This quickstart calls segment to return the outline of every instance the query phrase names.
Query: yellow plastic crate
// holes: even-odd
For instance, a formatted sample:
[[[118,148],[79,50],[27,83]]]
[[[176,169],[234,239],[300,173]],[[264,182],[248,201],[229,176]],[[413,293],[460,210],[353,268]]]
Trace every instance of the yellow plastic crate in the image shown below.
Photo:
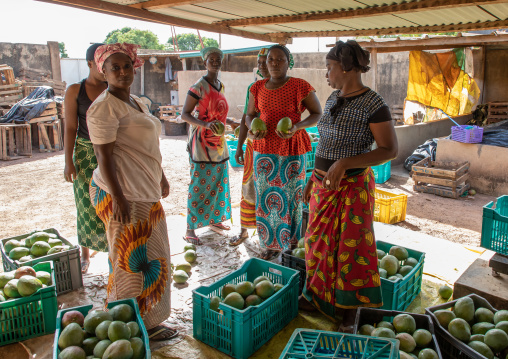
[[[376,188],[375,193],[374,221],[380,222],[388,224],[393,224],[399,222],[404,221],[406,216],[407,202],[408,196],[404,194],[395,194],[387,191],[381,190]]]

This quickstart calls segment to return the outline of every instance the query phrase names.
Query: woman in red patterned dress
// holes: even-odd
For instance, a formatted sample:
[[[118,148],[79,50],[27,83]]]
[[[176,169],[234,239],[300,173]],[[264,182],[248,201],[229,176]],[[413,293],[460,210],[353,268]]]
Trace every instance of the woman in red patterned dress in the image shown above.
[[[305,80],[288,76],[287,72],[292,64],[292,58],[288,49],[280,45],[274,45],[268,51],[267,64],[271,78],[255,82],[250,89],[251,96],[249,100],[246,122],[249,129],[253,120],[259,112],[261,120],[265,122],[268,131],[256,131],[254,139],[254,174],[256,194],[256,221],[263,259],[269,259],[280,252],[295,246],[300,236],[302,220],[302,207],[303,191],[306,169],[306,153],[311,150],[310,140],[305,128],[314,126],[321,115],[321,108],[313,87]],[[276,130],[277,124],[283,117],[289,117],[293,126],[284,133]],[[305,110],[309,110],[309,116],[302,120],[301,115]]]

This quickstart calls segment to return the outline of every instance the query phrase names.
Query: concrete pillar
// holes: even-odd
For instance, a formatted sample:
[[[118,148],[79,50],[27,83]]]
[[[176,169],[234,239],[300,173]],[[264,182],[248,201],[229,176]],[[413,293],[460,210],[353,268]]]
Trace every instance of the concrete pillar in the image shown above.
[[[47,44],[49,49],[51,66],[52,73],[52,77],[53,79],[58,81],[62,81],[61,73],[60,58],[60,54],[58,42],[52,41],[48,41]]]
[[[145,95],[145,65],[143,64],[140,69],[140,93],[141,95]]]

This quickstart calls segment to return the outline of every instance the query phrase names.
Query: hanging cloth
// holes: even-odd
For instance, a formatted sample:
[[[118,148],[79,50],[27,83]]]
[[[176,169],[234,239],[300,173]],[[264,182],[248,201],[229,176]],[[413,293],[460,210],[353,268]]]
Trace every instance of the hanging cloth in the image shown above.
[[[171,61],[169,57],[168,56],[165,60],[165,81],[166,83],[173,80],[174,79],[173,74],[172,68]]]

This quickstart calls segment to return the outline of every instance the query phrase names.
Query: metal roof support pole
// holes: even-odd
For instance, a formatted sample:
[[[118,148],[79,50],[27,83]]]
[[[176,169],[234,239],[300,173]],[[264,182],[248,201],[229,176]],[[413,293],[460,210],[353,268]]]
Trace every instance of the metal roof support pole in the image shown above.
[[[370,50],[371,61],[370,62],[372,74],[372,85],[371,89],[374,91],[377,91],[377,64],[378,63],[377,58],[377,50],[378,49],[374,48]]]
[[[145,65],[143,64],[140,69],[140,93],[141,95],[145,95]]]

